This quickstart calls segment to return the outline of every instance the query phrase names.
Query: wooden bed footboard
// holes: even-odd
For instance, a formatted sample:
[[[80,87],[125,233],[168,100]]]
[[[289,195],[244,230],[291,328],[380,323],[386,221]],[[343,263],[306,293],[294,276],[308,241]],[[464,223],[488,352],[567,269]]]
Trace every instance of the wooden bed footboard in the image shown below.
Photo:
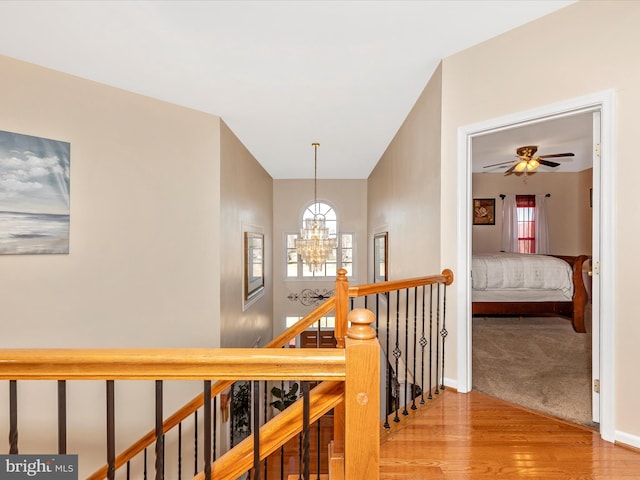
[[[556,255],[550,255],[561,259],[572,265],[574,292],[571,302],[474,302],[472,302],[472,315],[506,315],[529,316],[558,316],[568,318],[572,321],[573,328],[577,332],[586,333],[585,318],[585,310],[588,300],[588,296],[583,278],[583,264],[589,257],[585,255],[574,256]]]

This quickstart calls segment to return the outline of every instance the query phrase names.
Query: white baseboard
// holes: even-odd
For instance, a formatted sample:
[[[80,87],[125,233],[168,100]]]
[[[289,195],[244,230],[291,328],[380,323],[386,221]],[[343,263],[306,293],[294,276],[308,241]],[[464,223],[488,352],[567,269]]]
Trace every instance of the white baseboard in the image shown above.
[[[640,436],[627,433],[619,431],[615,431],[615,442],[618,443],[624,444],[631,447],[640,448]]]
[[[444,380],[444,385],[453,389],[455,389],[457,390],[458,383],[456,379],[453,379],[445,377]]]

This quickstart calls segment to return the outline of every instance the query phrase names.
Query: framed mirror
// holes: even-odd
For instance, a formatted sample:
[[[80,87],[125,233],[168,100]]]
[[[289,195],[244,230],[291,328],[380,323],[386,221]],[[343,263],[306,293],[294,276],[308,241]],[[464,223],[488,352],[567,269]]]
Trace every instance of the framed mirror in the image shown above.
[[[374,234],[374,244],[373,248],[374,254],[374,283],[380,282],[384,282],[388,280],[388,265],[387,261],[388,253],[387,245],[388,235],[388,232]]]
[[[246,231],[244,234],[244,299],[246,303],[258,296],[264,289],[265,282],[264,271],[264,234],[251,232]]]

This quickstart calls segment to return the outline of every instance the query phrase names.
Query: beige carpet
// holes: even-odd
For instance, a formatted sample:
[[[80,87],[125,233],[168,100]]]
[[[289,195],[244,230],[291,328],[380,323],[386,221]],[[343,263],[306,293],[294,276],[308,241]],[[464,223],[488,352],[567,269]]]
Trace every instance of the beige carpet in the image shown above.
[[[473,388],[486,394],[556,417],[591,427],[596,427],[591,420],[591,335],[575,333],[569,321],[563,318],[473,318]]]

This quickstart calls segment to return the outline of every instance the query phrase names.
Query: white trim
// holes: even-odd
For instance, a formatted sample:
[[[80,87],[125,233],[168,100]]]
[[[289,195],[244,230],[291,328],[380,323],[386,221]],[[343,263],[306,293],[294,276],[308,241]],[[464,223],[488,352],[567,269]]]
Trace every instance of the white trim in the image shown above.
[[[619,431],[615,431],[615,442],[617,443],[636,448],[640,448],[640,436],[635,435]]]
[[[446,377],[444,377],[444,384],[446,388],[450,388],[458,390],[458,382],[454,379]]]
[[[601,290],[600,315],[601,326],[600,335],[600,413],[600,432],[603,439],[611,442],[615,441],[615,302],[615,224],[615,154],[613,145],[615,92],[611,89],[601,92],[465,126],[458,128],[457,151],[458,190],[457,195],[458,206],[457,211],[458,237],[457,264],[459,271],[457,278],[458,295],[457,300],[457,372],[459,391],[464,393],[472,390],[471,345],[471,280],[470,276],[471,242],[470,227],[471,221],[471,161],[472,157],[471,138],[514,127],[543,121],[552,118],[600,109],[602,116],[602,133],[601,164],[607,168],[601,168],[600,185],[601,198],[600,257],[600,286]]]

